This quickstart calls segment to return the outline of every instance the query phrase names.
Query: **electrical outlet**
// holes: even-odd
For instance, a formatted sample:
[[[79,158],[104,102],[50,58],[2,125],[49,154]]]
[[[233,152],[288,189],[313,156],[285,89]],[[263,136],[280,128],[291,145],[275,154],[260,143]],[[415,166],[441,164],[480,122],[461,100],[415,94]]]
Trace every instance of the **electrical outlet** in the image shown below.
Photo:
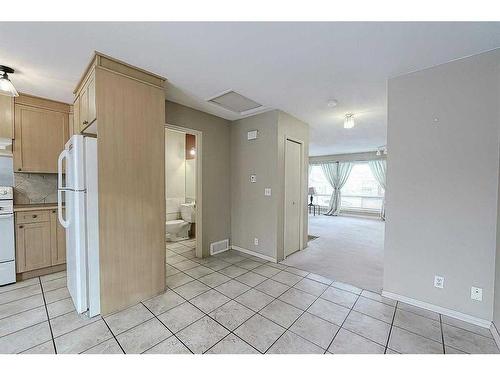
[[[471,299],[474,300],[478,301],[482,301],[482,288],[474,287],[475,286],[471,287]]]
[[[264,194],[266,195],[264,196],[271,196],[271,188],[265,188]]]
[[[259,245],[259,241],[258,238],[254,238],[254,245],[257,246]]]
[[[250,176],[250,182],[252,183],[256,183],[256,176],[257,175],[253,174],[251,175]]]
[[[436,275],[434,279],[434,287],[439,288],[444,288],[444,277]]]

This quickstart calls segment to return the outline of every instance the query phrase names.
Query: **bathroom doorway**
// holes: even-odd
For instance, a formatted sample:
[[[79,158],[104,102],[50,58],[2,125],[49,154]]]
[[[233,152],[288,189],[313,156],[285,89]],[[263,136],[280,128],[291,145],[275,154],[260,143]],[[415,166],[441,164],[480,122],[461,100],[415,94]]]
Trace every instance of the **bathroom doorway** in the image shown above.
[[[202,258],[202,198],[201,147],[202,136],[201,132],[194,130],[167,124],[165,128],[165,204],[166,212],[165,225],[167,248],[183,245],[195,249],[196,257]]]

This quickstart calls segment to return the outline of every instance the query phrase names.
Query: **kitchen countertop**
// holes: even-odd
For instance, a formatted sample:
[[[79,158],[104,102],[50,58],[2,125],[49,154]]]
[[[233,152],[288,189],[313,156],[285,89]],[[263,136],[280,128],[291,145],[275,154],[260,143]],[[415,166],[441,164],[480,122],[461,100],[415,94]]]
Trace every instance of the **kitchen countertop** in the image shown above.
[[[46,210],[57,209],[57,203],[47,203],[43,204],[14,204],[14,212],[30,211],[37,210]]]

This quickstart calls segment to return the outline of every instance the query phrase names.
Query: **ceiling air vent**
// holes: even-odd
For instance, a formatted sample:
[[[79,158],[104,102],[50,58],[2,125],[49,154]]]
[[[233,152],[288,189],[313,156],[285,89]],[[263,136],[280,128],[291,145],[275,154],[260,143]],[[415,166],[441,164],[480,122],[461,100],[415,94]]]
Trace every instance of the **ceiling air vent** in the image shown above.
[[[207,100],[210,102],[216,104],[224,108],[229,110],[243,115],[259,111],[264,108],[262,105],[232,90],[229,90]]]

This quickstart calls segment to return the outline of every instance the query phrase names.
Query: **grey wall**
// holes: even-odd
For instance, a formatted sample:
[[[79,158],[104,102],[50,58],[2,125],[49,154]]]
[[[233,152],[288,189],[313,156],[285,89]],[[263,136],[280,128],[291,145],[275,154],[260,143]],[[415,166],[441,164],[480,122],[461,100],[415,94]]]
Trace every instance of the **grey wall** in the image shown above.
[[[285,167],[285,143],[287,137],[295,141],[300,141],[303,143],[302,152],[302,180],[303,198],[302,202],[303,210],[303,222],[302,245],[303,248],[307,247],[308,237],[308,218],[307,207],[308,169],[309,141],[309,125],[284,112],[279,111],[278,130],[278,172],[279,182],[276,194],[278,206],[278,212],[277,216],[278,222],[277,226],[278,230],[277,256],[279,261],[284,258],[284,201],[285,179],[284,173]]]
[[[230,122],[221,118],[166,100],[166,120],[167,124],[175,125],[197,130],[202,132],[202,149],[203,155],[202,159],[203,193],[202,199],[203,205],[203,256],[208,256],[210,243],[230,238],[230,174],[229,165],[230,161],[229,144],[229,130]]]
[[[232,244],[279,260],[283,259],[284,235],[284,173],[285,139],[289,138],[303,142],[302,169],[303,191],[303,247],[307,247],[307,181],[309,132],[308,125],[293,117],[281,111],[275,110],[233,122],[231,129],[231,226]],[[258,130],[258,139],[247,141],[247,131]],[[271,187],[272,193],[271,197],[263,195],[266,187]],[[249,183],[251,173],[257,175],[257,183]],[[256,236],[259,240],[259,245],[253,244]]]
[[[231,238],[232,244],[276,259],[277,238],[278,236],[277,229],[278,185],[279,181],[277,173],[278,159],[277,141],[278,127],[278,111],[272,111],[257,115],[233,122],[231,128]],[[258,139],[247,141],[247,131],[258,130]],[[264,196],[264,190],[267,186],[272,189],[272,196]],[[255,174],[257,178],[257,183],[250,183],[250,174]],[[254,238],[259,238],[259,245],[254,245]]]
[[[491,321],[493,314],[493,304],[497,219],[498,174],[499,170],[499,73],[500,49],[389,80],[388,89],[388,163],[387,214],[385,248],[384,290]],[[470,286],[483,287],[483,302],[471,301]],[[434,275],[445,276],[445,289],[438,289],[433,286]]]
[[[496,248],[495,271],[494,298],[493,322],[498,332],[500,332],[500,199],[498,199],[497,206],[497,237]],[[500,181],[499,179],[498,197],[500,197]],[[500,180],[500,173],[499,178]]]

